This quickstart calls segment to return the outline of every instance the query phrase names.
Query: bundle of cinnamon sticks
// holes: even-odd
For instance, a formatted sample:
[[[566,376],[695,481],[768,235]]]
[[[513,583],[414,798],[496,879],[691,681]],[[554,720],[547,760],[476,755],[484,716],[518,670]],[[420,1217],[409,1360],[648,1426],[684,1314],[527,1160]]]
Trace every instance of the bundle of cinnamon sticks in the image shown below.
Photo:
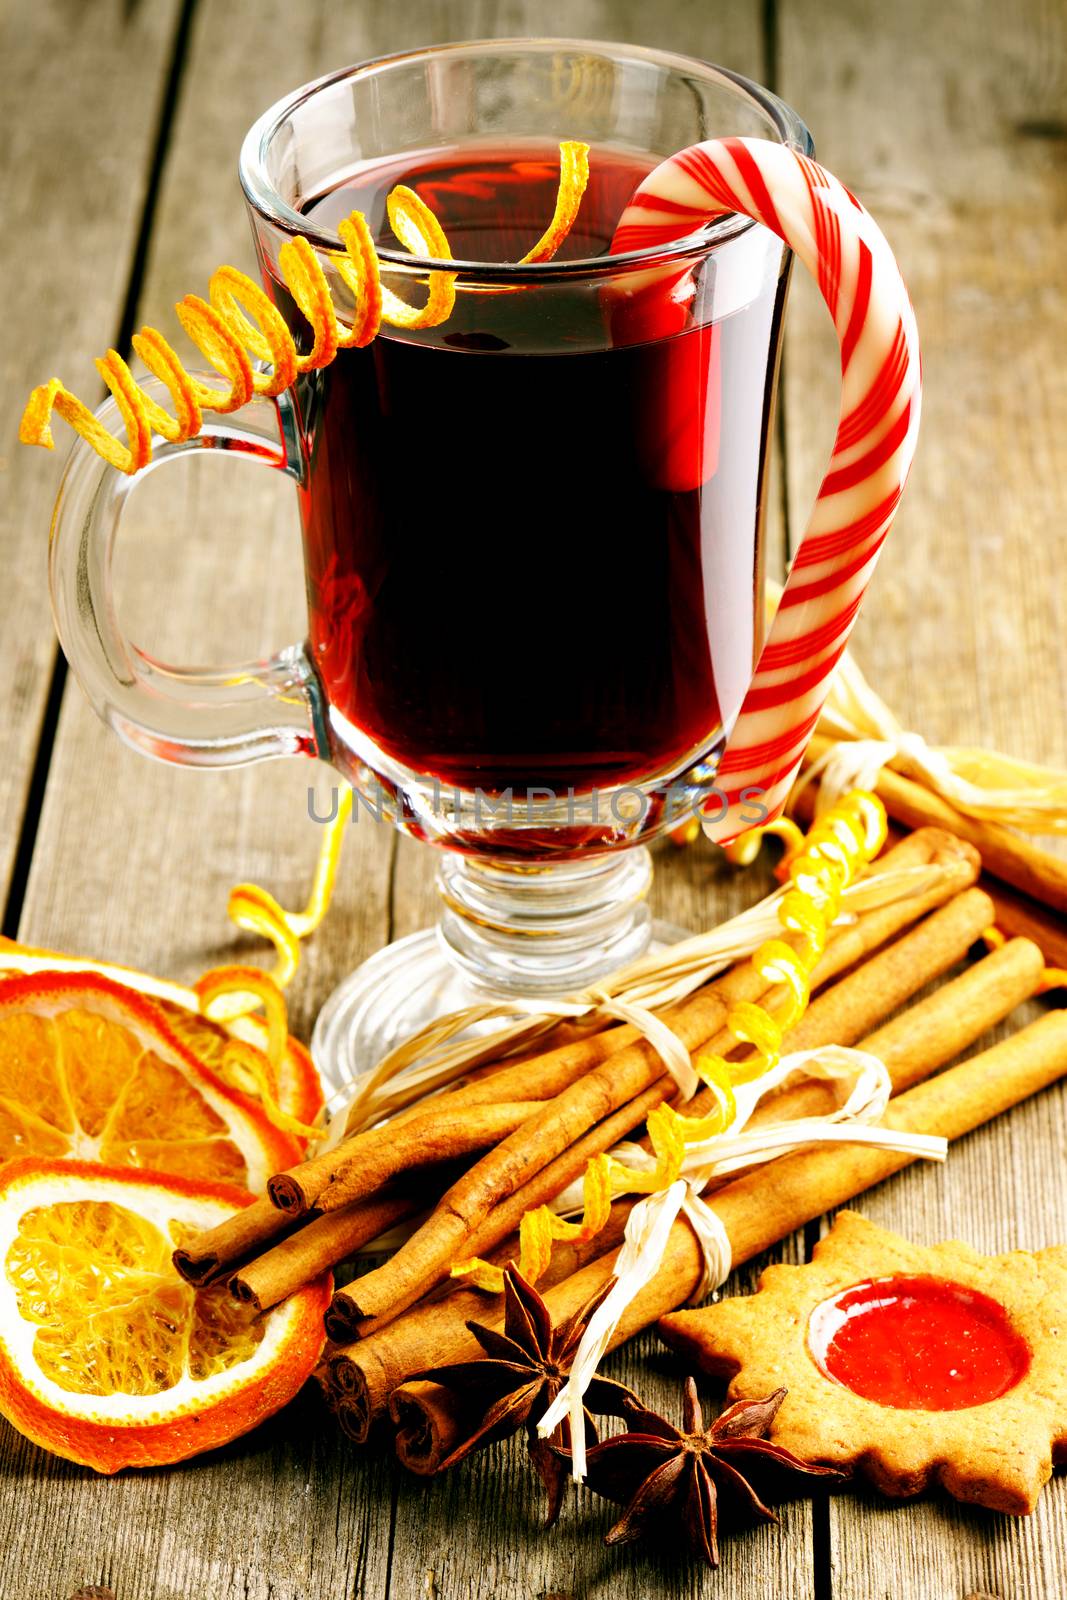
[[[998,926],[1008,934],[1029,937],[1040,943],[1049,966],[1067,969],[1067,860],[1033,843],[1031,839],[998,822],[967,816],[907,771],[907,763],[897,760],[882,769],[873,786],[891,818],[902,828],[939,827],[974,845],[982,857],[982,883],[995,902]],[[816,790],[811,784],[800,784],[791,799],[790,812],[806,822],[814,815]],[[809,745],[804,762],[809,765],[826,755],[833,742],[816,733]]]
[[[415,1229],[387,1261],[336,1292],[327,1317],[328,1343],[319,1377],[347,1435],[359,1441],[391,1406],[401,1458],[416,1471],[432,1471],[446,1456],[461,1424],[440,1385],[410,1382],[413,1374],[476,1355],[467,1319],[494,1324],[496,1300],[449,1278],[452,1263],[475,1255],[506,1262],[519,1254],[516,1230],[524,1213],[553,1199],[582,1174],[590,1158],[641,1130],[652,1108],[677,1094],[660,1056],[634,1027],[614,1025],[567,1040],[533,1057],[481,1068],[469,1079],[271,1180],[268,1195],[177,1254],[178,1269],[195,1285],[227,1279],[235,1296],[263,1310],[402,1223]],[[974,846],[937,827],[922,827],[886,851],[879,868],[944,863],[955,867],[928,891],[858,915],[851,924],[835,928],[813,976],[814,1000],[785,1041],[786,1050],[857,1044],[885,1062],[895,1091],[885,1123],[954,1138],[1067,1072],[1067,1014],[1055,1013],[925,1083],[1041,988],[1046,956],[1034,941],[1016,937],[918,1001],[918,992],[956,969],[998,913],[978,879],[982,863]],[[739,1263],[905,1164],[909,1157],[860,1147],[828,1146],[790,1155],[717,1188],[712,1198]],[[586,1244],[558,1244],[540,1287],[554,1316],[570,1315],[609,1277],[633,1201],[619,1200],[605,1229]],[[691,1054],[732,1048],[725,1026],[728,1007],[740,999],[760,1002],[769,987],[744,961],[662,1014]],[[700,1277],[701,1253],[687,1222],[677,1222],[660,1270],[629,1308],[616,1335],[616,1344],[690,1297]],[[837,1108],[830,1084],[785,1087],[755,1111],[753,1121],[819,1115]],[[703,1091],[684,1109],[697,1115],[711,1106],[710,1091]]]

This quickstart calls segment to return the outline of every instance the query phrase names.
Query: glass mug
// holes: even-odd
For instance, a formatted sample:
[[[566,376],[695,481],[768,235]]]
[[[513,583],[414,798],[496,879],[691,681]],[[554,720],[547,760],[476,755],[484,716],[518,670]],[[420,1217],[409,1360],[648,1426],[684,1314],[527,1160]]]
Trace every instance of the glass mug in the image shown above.
[[[399,181],[414,186],[439,217],[453,252],[455,308],[442,325],[415,331],[386,325],[368,347],[343,351],[276,401],[258,399],[182,444],[155,442],[153,467],[200,449],[239,451],[295,479],[303,528],[309,636],[268,660],[206,672],[162,665],[120,634],[108,571],[115,530],[131,482],[76,442],[57,505],[50,575],[63,648],[95,709],[127,743],[164,761],[211,768],[300,753],[329,761],[377,816],[441,847],[442,925],[383,950],[342,985],[319,1019],[320,1067],[345,1077],[426,1019],[481,992],[537,996],[580,988],[642,952],[650,939],[648,841],[714,793],[716,763],[751,679],[763,636],[765,475],[791,254],[773,232],[735,213],[660,247],[609,255],[613,227],[640,180],[667,155],[710,137],[751,133],[810,156],[813,144],[800,118],[769,92],[723,69],[654,50],[567,40],[495,40],[422,50],[343,70],[297,91],[263,115],[245,139],[239,168],[264,283],[303,349],[310,335],[278,272],[278,249],[299,232],[319,251],[341,321],[352,299],[327,255],[342,248],[334,225],[356,207],[368,216],[386,286],[417,305],[436,263],[391,247],[384,198]],[[591,178],[573,230],[551,263],[515,266],[553,215],[560,138],[589,142]],[[99,415],[113,430],[118,412],[109,401]]]

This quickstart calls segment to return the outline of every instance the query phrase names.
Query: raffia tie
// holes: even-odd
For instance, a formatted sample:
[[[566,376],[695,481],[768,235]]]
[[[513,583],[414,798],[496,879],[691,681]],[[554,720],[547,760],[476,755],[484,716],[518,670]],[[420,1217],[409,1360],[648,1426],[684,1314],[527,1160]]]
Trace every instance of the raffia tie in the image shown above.
[[[686,1217],[700,1245],[703,1271],[690,1299],[697,1302],[725,1281],[732,1268],[732,1246],[719,1216],[700,1196],[710,1180],[813,1145],[835,1142],[862,1144],[919,1158],[945,1160],[948,1147],[946,1139],[877,1127],[893,1091],[888,1071],[878,1058],[859,1050],[826,1045],[818,1050],[785,1055],[774,1069],[736,1090],[737,1114],[728,1132],[687,1148],[681,1176],[668,1188],[652,1194],[633,1207],[615,1266],[615,1285],[590,1320],[575,1357],[569,1379],[537,1425],[541,1437],[549,1437],[566,1417],[571,1421],[572,1477],[581,1482],[585,1475],[584,1395],[628,1306],[658,1272],[673,1225],[680,1214]],[[771,1122],[746,1135],[742,1131],[761,1099],[794,1077],[854,1082],[844,1104],[829,1116]],[[640,1146],[622,1145],[611,1153],[617,1160],[640,1168],[652,1164],[652,1159]],[[568,1190],[555,1202],[561,1211],[574,1206],[575,1196]]]
[[[852,788],[873,788],[882,767],[897,761],[962,813],[978,819],[1000,822],[1030,833],[1067,835],[1067,772],[1022,761],[991,750],[966,747],[932,747],[920,734],[906,730],[866,680],[851,654],[846,651],[839,664],[816,731],[834,741],[833,747],[809,766],[797,787],[820,778],[816,812],[820,815]]]

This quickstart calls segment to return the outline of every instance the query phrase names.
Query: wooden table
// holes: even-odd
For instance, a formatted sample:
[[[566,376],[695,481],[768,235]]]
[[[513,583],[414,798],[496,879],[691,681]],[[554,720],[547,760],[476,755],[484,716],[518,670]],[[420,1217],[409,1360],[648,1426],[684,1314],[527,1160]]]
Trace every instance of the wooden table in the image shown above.
[[[8,934],[188,978],[243,948],[225,919],[226,891],[236,879],[255,878],[292,904],[302,896],[318,842],[305,814],[309,768],[297,762],[211,777],[144,764],[103,730],[58,661],[46,595],[44,546],[60,462],[15,446],[17,419],[28,388],[55,370],[89,394],[90,358],[149,318],[168,326],[169,305],[224,260],[252,264],[235,163],[242,133],[257,113],[289,88],[345,61],[451,38],[560,32],[647,42],[719,61],[771,84],[805,114],[825,162],[860,193],[888,232],[914,296],[925,346],[925,424],[917,468],[854,642],[859,660],[905,721],[934,740],[986,744],[1064,765],[1067,323],[1062,262],[1067,241],[1067,38],[1058,0],[959,0],[932,8],[920,0],[724,0],[721,5],[623,0],[237,0],[10,0],[3,23],[4,315],[0,622],[6,666],[0,753],[0,860]],[[219,1455],[176,1470],[104,1481],[38,1451],[0,1424],[0,1594],[7,1600],[62,1600],[81,1583],[111,1584],[120,1600],[470,1597],[690,1595],[868,1597],[1046,1596],[1067,1590],[1064,1481],[1054,1481],[1027,1523],[967,1510],[941,1497],[895,1507],[862,1490],[784,1509],[782,1529],[732,1537],[718,1581],[669,1556],[610,1553],[599,1541],[609,1521],[602,1503],[573,1498],[551,1536],[538,1530],[538,1497],[515,1449],[498,1448],[429,1488],[399,1474],[384,1451],[355,1452],[309,1393],[277,1420]],[[210,461],[148,482],[120,558],[124,620],[165,659],[258,654],[303,631],[295,510],[288,484],[221,482]],[[990,1250],[1067,1240],[1063,1098],[1051,1093],[955,1148],[947,1168],[915,1168],[863,1198],[865,1213],[925,1241],[957,1235]],[[430,854],[369,824],[351,831],[336,907],[309,950],[293,993],[295,1027],[305,1033],[330,987],[363,956],[434,917]],[[803,521],[829,447],[837,400],[833,340],[813,290],[798,281],[793,294],[782,396],[773,537],[779,551]],[[761,893],[758,877],[724,875],[704,846],[658,854],[656,910],[689,927],[708,925]],[[677,1404],[677,1372],[650,1335],[613,1363],[659,1405]],[[802,1261],[819,1228],[784,1245],[780,1257]]]

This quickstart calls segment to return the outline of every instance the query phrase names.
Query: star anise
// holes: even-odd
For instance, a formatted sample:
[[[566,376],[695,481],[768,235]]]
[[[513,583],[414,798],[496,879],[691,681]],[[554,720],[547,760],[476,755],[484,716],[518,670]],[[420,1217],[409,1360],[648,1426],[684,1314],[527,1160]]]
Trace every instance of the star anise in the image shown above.
[[[626,1406],[627,1432],[598,1443],[587,1455],[587,1483],[597,1493],[627,1508],[605,1538],[608,1544],[632,1543],[650,1531],[660,1535],[671,1520],[680,1522],[694,1552],[714,1568],[719,1565],[718,1538],[719,1511],[777,1522],[747,1477],[753,1468],[770,1467],[815,1477],[842,1478],[835,1469],[806,1464],[764,1437],[787,1392],[781,1388],[762,1401],[734,1403],[705,1429],[694,1381],[685,1382],[682,1430],[639,1404]]]
[[[483,1359],[432,1369],[417,1376],[448,1387],[460,1400],[462,1413],[469,1421],[462,1441],[441,1464],[441,1471],[459,1462],[474,1450],[526,1428],[528,1452],[548,1494],[547,1526],[555,1522],[561,1506],[568,1470],[560,1447],[570,1443],[566,1424],[548,1441],[537,1436],[537,1422],[562,1388],[588,1320],[612,1286],[610,1279],[589,1303],[556,1328],[541,1296],[514,1266],[505,1270],[503,1332],[470,1321],[466,1325],[486,1353]],[[630,1390],[608,1379],[595,1377],[587,1390],[585,1410],[587,1437],[594,1444],[597,1436],[591,1413],[620,1416],[641,1404]]]

